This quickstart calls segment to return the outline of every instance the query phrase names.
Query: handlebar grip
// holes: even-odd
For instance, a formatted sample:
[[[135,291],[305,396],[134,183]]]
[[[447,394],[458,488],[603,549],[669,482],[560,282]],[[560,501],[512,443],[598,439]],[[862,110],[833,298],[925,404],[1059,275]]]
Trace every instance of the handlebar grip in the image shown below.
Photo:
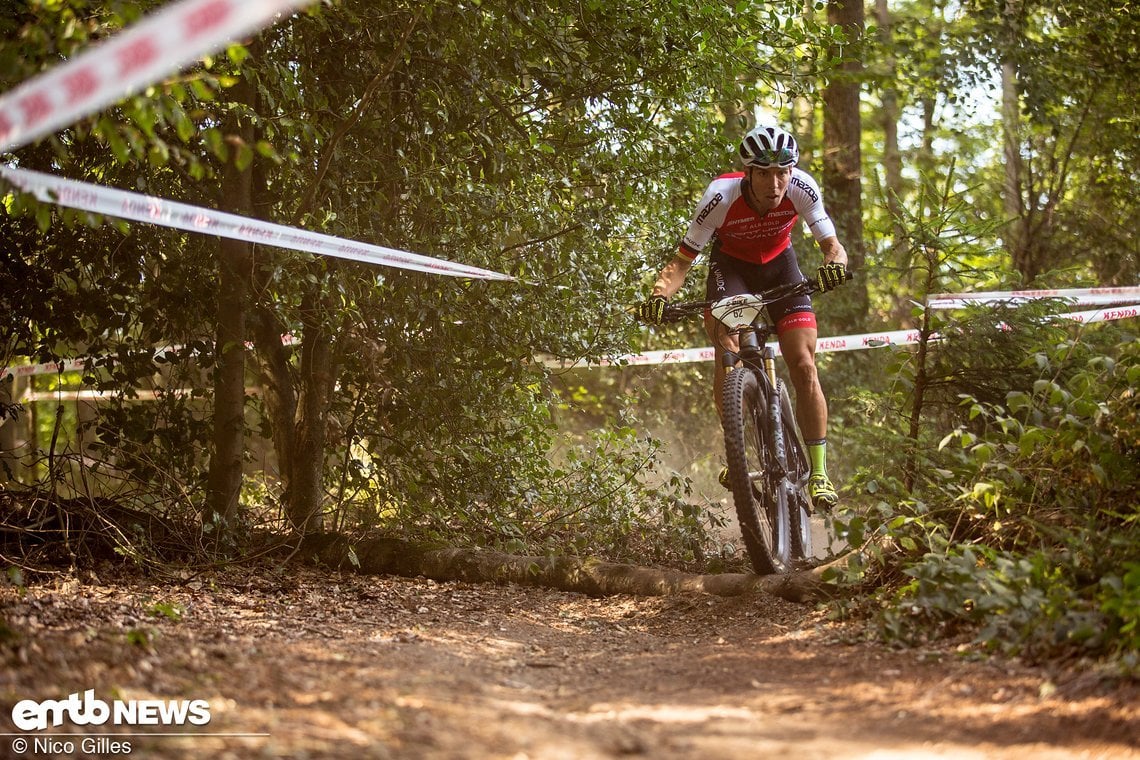
[[[837,265],[833,264],[826,264],[819,267],[820,274],[813,278],[805,278],[806,288],[808,293],[813,294],[819,292],[828,292],[838,286],[850,281],[854,278],[854,273],[846,264],[842,265],[842,280],[825,288],[820,280],[822,273],[825,268],[829,269]]]

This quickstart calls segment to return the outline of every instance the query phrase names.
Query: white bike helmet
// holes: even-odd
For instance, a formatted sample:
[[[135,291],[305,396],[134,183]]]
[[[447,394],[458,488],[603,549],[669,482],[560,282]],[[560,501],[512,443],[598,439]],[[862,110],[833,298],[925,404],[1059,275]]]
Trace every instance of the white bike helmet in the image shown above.
[[[794,166],[798,163],[799,155],[798,144],[792,135],[779,127],[769,126],[757,126],[745,135],[740,145],[739,152],[744,165],[762,168],[769,168],[773,167],[786,168]]]

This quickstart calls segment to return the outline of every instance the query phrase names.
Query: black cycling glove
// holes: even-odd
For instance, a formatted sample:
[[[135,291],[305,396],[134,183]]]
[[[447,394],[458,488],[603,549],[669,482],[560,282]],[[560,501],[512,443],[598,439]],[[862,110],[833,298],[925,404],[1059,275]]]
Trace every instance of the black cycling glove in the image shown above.
[[[650,324],[661,324],[663,320],[664,310],[667,300],[664,296],[658,295],[654,295],[638,305],[638,315],[641,320]]]
[[[817,271],[816,282],[819,291],[823,292],[827,292],[836,288],[844,283],[848,278],[847,268],[843,265],[838,263],[830,263],[819,267]]]

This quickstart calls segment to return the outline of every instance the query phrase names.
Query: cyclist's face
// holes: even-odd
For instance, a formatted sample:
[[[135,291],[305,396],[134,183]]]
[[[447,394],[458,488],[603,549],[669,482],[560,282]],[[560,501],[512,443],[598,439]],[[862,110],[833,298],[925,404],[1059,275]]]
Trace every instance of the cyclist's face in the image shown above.
[[[768,168],[750,167],[748,176],[750,188],[755,199],[763,211],[771,210],[782,202],[788,186],[792,172],[792,167],[780,168],[774,167]]]

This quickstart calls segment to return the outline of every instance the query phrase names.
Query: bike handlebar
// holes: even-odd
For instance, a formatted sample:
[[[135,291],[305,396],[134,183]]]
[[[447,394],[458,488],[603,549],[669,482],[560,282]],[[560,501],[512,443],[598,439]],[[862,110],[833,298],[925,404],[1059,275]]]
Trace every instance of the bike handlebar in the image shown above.
[[[751,295],[751,303],[757,307],[765,306],[785,298],[803,295],[810,295],[820,290],[818,286],[813,280],[805,278],[799,282],[783,285]],[[702,314],[708,309],[719,302],[719,300],[706,300],[675,303],[665,305],[662,320],[666,322],[676,322],[693,315]]]
[[[702,314],[716,304],[732,299],[746,298],[749,305],[755,308],[761,308],[785,298],[813,294],[821,290],[816,281],[805,277],[798,282],[785,284],[754,294],[744,294],[716,300],[682,302],[664,305],[661,322],[676,322],[693,315]],[[850,270],[844,269],[844,281],[849,281],[854,278]]]

